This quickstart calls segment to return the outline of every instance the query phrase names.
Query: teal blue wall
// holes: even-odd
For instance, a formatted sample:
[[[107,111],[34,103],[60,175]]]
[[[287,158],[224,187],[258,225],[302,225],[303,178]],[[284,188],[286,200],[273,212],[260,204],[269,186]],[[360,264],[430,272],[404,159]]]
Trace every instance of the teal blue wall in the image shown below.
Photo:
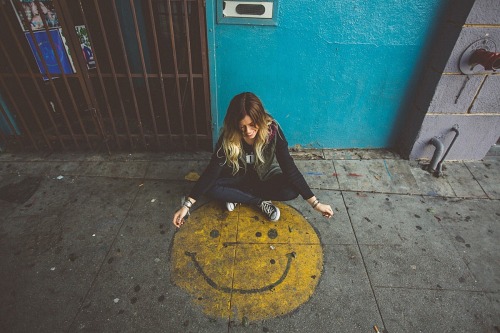
[[[1,132],[6,135],[20,135],[20,131],[16,122],[14,118],[10,112],[6,102],[5,101],[2,96],[1,94],[0,97],[0,107],[3,111],[3,113],[0,109],[0,132]],[[13,128],[15,130],[15,134],[12,129]],[[12,128],[9,124],[9,122],[12,126]],[[1,142],[0,141],[0,145],[3,143]],[[0,151],[2,147],[0,146],[0,149]]]
[[[257,26],[216,24],[216,1],[207,1],[207,16],[212,105],[215,137],[220,129],[229,100],[239,92],[252,91],[262,98],[266,109],[281,123],[291,147],[296,144],[328,148],[379,148],[392,146],[391,138],[402,102],[425,43],[431,30],[441,2],[437,0],[404,1],[400,0],[375,0],[365,1],[343,0],[293,0],[279,1],[278,26]]]

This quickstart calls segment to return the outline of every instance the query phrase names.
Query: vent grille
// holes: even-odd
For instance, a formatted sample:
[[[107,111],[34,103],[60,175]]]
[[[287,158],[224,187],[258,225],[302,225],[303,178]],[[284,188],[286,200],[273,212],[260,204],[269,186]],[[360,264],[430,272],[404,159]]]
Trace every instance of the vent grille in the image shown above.
[[[240,15],[259,15],[259,16],[264,14],[266,9],[263,5],[259,4],[238,4],[236,7],[236,13]]]

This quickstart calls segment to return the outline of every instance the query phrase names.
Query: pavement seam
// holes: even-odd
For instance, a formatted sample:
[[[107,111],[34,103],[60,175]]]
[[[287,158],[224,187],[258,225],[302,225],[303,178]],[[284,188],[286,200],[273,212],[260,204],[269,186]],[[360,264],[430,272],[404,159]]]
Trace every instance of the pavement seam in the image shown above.
[[[456,199],[481,200],[485,200],[500,201],[500,199],[492,198],[488,197],[486,193],[485,196],[456,196],[434,195],[414,193],[409,193],[387,192],[363,191],[362,190],[336,189],[322,189],[320,190],[336,191],[340,192],[357,193],[381,194],[391,195],[410,196],[416,196],[428,198],[437,198]]]
[[[86,300],[95,284],[95,283],[101,272],[104,265],[107,260],[106,260],[111,252],[115,243],[117,239],[120,234],[125,222],[126,221],[133,206],[136,201],[139,194],[143,187],[139,187],[137,190],[135,195],[121,223],[120,227],[117,232],[110,245],[108,250],[95,275],[85,295],[82,299],[81,303],[74,317],[71,322],[68,326],[66,332],[71,332],[71,329],[74,325],[78,316],[83,308]]]
[[[338,186],[338,189],[337,190],[341,192],[342,191],[340,182],[338,172],[337,174],[335,163],[335,159],[333,159],[331,160],[334,171],[335,178]]]
[[[462,292],[476,293],[493,294],[500,294],[500,291],[490,290],[473,290],[465,289],[443,288],[426,288],[412,287],[390,286],[374,286],[375,288],[386,289],[397,289],[416,290],[441,291]]]
[[[472,172],[469,167],[466,163],[463,163],[467,169],[470,173],[473,178],[477,183],[480,187],[488,199],[489,198],[491,200],[495,200],[495,198],[491,198],[480,183]]]
[[[375,302],[379,315],[382,321],[383,329],[383,331],[387,331],[387,329],[381,310],[379,303],[376,296],[374,286],[371,280],[363,254],[356,233],[348,207],[346,203],[346,202],[343,191],[340,191],[344,205],[346,209],[347,214],[356,242],[357,247],[361,257],[365,271]],[[334,170],[336,174],[338,172],[337,171],[334,163]]]

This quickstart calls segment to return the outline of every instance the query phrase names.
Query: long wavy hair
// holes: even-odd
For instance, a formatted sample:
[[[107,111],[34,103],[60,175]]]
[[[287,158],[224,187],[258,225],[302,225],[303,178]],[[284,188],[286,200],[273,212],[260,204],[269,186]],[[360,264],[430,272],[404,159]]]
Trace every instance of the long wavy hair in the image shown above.
[[[237,173],[240,169],[239,158],[243,152],[242,142],[243,136],[241,129],[239,127],[239,122],[248,115],[258,128],[254,144],[254,149],[256,157],[255,164],[264,163],[263,150],[267,143],[270,132],[270,126],[274,119],[266,112],[260,99],[254,94],[250,92],[245,92],[237,95],[230,102],[224,121],[222,132],[222,148],[226,156],[226,163],[233,168],[233,175]]]

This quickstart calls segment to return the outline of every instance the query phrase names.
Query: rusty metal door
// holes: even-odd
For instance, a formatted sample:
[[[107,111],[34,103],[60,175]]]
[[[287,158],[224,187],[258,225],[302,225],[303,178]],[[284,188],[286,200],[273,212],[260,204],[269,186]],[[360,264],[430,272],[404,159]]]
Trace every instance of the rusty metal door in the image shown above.
[[[9,0],[1,3],[0,26],[2,33],[0,51],[0,126],[0,141],[10,150],[47,150],[168,151],[201,149],[210,150],[212,145],[204,0],[115,0],[111,1],[83,0]]]

